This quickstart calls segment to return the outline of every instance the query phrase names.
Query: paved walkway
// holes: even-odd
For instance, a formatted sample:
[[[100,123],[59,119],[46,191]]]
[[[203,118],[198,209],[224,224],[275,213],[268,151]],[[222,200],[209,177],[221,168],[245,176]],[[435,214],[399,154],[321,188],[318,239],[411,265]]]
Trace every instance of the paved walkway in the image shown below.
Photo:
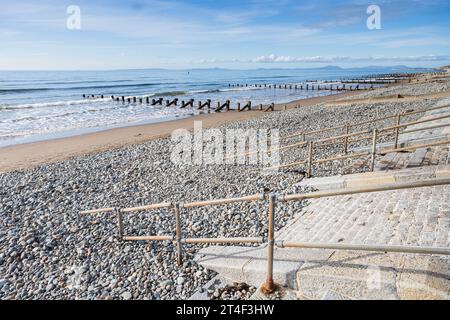
[[[358,244],[450,247],[450,186],[431,187],[332,197],[309,200],[309,205],[296,214],[294,219],[276,234],[276,239],[292,242],[320,242]],[[425,255],[308,249],[275,249],[274,280],[287,288],[286,299],[450,299],[450,257],[438,255]],[[379,161],[378,172],[303,180],[300,184],[313,186],[318,189],[329,189],[382,184],[450,176],[449,150],[447,146],[420,150],[407,154],[397,154],[393,158]],[[232,280],[246,282],[257,287],[263,283],[267,269],[266,248],[228,247],[214,247],[202,249],[196,260],[206,267],[217,271],[223,276]],[[410,143],[417,139],[434,139],[449,134],[446,127],[427,131],[419,135],[401,136],[401,143]],[[441,110],[424,115],[435,117]],[[254,298],[263,298],[258,293]]]
[[[450,247],[450,185],[407,190],[392,191],[325,198],[310,200],[310,204],[288,225],[276,234],[276,239],[294,242],[322,242],[360,244],[377,244]],[[364,299],[450,299],[450,257],[388,253],[390,254],[361,252],[306,249],[277,249],[275,254],[276,262],[274,266],[275,280],[283,285],[293,289],[298,298],[321,299],[325,296],[329,298]],[[209,247],[201,251],[200,264],[236,281],[242,281],[257,286],[263,283],[266,270],[266,248],[222,247]]]

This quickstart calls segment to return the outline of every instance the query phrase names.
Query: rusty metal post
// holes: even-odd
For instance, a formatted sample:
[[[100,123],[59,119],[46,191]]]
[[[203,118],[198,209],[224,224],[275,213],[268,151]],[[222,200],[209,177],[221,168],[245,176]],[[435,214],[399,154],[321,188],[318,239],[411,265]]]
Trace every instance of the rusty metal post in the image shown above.
[[[349,136],[345,137],[344,142],[344,154],[348,154],[348,143],[349,137],[347,137]],[[347,123],[345,127],[345,134],[349,134],[350,125]]]
[[[274,194],[270,194],[269,197],[268,220],[268,249],[267,256],[268,266],[265,284],[262,289],[265,294],[269,294],[273,292],[275,288],[273,277],[273,272],[274,250],[274,246],[275,242],[274,237],[274,216],[276,196]]]
[[[119,240],[122,240],[124,235],[123,215],[122,209],[116,208],[114,210],[116,214],[117,218],[118,236]]]
[[[182,253],[181,234],[181,230],[180,211],[180,206],[179,204],[175,204],[173,205],[175,216],[175,220],[176,226],[175,230],[176,236],[175,242],[176,240],[177,254],[177,263],[179,267],[182,263]]]
[[[372,148],[371,152],[371,156],[370,171],[372,172],[374,171],[376,154],[376,147],[377,143],[378,131],[377,129],[374,129],[373,132]]]
[[[308,155],[307,172],[307,177],[310,178],[312,174],[312,169],[313,151],[313,143],[311,140],[308,144]]]
[[[395,136],[394,149],[397,149],[398,147],[399,134],[400,128],[398,127],[395,130]],[[401,123],[401,114],[398,114],[397,116],[396,125],[399,126]]]

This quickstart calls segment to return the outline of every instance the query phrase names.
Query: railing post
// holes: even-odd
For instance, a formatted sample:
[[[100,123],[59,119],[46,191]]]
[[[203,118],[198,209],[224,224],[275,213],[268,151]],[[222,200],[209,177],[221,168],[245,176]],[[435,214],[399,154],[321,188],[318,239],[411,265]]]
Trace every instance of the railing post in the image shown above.
[[[400,128],[398,127],[395,130],[395,136],[394,149],[397,149],[398,147],[399,134]],[[401,114],[398,114],[397,116],[396,125],[399,126],[401,123]]]
[[[308,144],[308,156],[307,173],[307,177],[310,178],[312,174],[312,169],[313,151],[313,143],[311,140]]]
[[[178,203],[173,205],[173,209],[174,207],[175,220],[176,226],[175,230],[176,234],[176,240],[175,238],[177,250],[177,263],[179,267],[182,263],[182,253],[181,234],[181,230],[180,211],[180,207]]]
[[[348,142],[349,138],[347,135],[344,140],[344,153],[345,155],[348,154]],[[347,123],[345,127],[345,134],[349,135],[350,125]]]
[[[265,284],[262,289],[264,293],[269,294],[273,292],[275,288],[273,278],[273,272],[274,250],[274,246],[275,242],[274,237],[274,216],[276,196],[274,194],[270,194],[269,197],[268,220],[268,249],[267,256],[268,266]]]
[[[114,209],[114,210],[116,214],[117,218],[118,236],[119,240],[122,240],[124,235],[123,217],[123,213],[121,209],[117,208]]]
[[[374,171],[376,154],[376,149],[377,141],[378,131],[379,130],[375,129],[373,131],[373,137],[371,155],[371,160],[370,169],[372,173]]]

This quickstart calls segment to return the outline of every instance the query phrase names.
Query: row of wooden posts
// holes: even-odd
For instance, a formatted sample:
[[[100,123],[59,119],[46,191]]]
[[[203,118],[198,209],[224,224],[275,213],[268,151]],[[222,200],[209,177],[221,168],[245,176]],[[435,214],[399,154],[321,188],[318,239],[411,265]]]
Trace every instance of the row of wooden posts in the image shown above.
[[[313,85],[315,84],[272,84],[255,84],[251,85],[247,84],[228,84],[228,87],[233,88],[235,87],[240,88],[248,87],[276,89],[281,89],[315,91],[325,90],[328,91],[349,91],[370,90],[374,90],[373,84],[369,87],[362,87],[359,82],[356,86],[346,86],[346,84],[341,85],[334,85],[336,86],[331,85],[327,86],[327,85],[322,86],[319,84]]]
[[[359,83],[355,86],[346,86],[346,84],[333,86],[334,85],[326,86],[307,84],[303,85],[283,84],[274,85],[268,84],[257,84],[253,85],[243,84],[229,84],[228,87],[249,87],[253,86],[257,88],[268,88],[297,90],[316,91],[324,90],[331,91],[349,91],[370,90],[374,90],[373,84],[369,87],[361,87]],[[111,95],[111,99],[118,102],[125,102],[144,103],[153,105],[163,105],[164,98],[152,99],[150,101],[150,97],[131,97],[119,96]],[[104,99],[106,96],[102,94],[101,95],[87,94],[83,94],[83,99],[99,98]],[[193,102],[194,98],[187,101],[183,101],[182,107],[193,106]],[[176,105],[178,99],[176,98],[170,101],[166,99],[166,106]],[[204,103],[208,103],[209,99]]]
[[[174,106],[178,106],[179,102],[179,98],[175,98],[171,100],[164,100],[164,98],[160,98],[156,99],[148,97],[130,97],[120,96],[122,97],[111,96],[111,99],[118,102],[139,103],[145,103],[152,106],[158,105],[163,107],[164,103],[166,107]],[[227,99],[224,103],[219,101],[214,109],[216,112],[225,111],[235,110],[239,112],[247,110],[252,110],[252,102],[248,101],[244,106],[238,101],[236,109],[231,109],[231,101]],[[209,110],[213,108],[211,99],[207,99],[206,101],[198,101],[197,108],[199,110],[207,109]],[[266,106],[259,103],[258,110],[267,112],[268,111],[275,111],[275,103],[271,103],[270,105]],[[184,108],[189,107],[194,108],[194,98],[189,100],[182,100],[181,103],[180,108]],[[84,98],[100,98],[104,99],[106,97],[103,95],[98,96],[92,95],[83,95]]]

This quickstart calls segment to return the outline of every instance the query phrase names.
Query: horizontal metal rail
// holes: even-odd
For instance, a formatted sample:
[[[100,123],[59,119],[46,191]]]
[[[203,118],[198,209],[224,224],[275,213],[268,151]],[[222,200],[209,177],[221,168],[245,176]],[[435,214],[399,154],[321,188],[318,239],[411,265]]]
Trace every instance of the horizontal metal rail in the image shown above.
[[[385,131],[401,128],[413,125],[425,123],[433,121],[441,120],[443,119],[450,118],[450,115],[444,115],[446,116],[441,116],[433,118],[421,120],[419,120],[411,122],[393,126],[388,127],[379,129],[380,132]],[[426,129],[421,129],[424,130]]]
[[[172,205],[172,203],[158,203],[160,204],[155,204],[142,206],[138,207],[130,208],[126,208],[121,210],[122,212],[127,213],[142,211],[155,210],[155,209],[170,208]]]
[[[370,136],[365,136],[358,139],[350,140],[348,142],[349,144],[354,143],[361,142],[359,141],[369,140],[373,138],[373,135],[368,135]],[[395,133],[395,131],[393,132],[383,132],[378,134],[378,137],[394,135]],[[396,129],[392,129],[394,130]]]
[[[112,207],[106,208],[95,209],[83,211],[80,212],[81,215],[95,214],[99,213],[112,212],[116,211],[116,210],[123,213],[128,213],[142,211],[152,210],[164,208],[170,208],[172,205],[172,203],[161,203],[157,204],[154,204],[137,207],[127,208],[120,209]]]
[[[200,207],[216,205],[222,205],[234,203],[239,202],[245,202],[260,201],[265,199],[265,195],[263,194],[255,194],[255,195],[233,198],[223,199],[219,199],[203,201],[193,202],[184,204],[180,204],[180,207],[185,208],[189,208]]]
[[[388,245],[376,245],[356,244],[334,243],[319,243],[299,242],[295,242],[281,241],[276,243],[276,245],[281,248],[294,248],[317,249],[351,250],[361,251],[382,252],[393,252],[404,253],[423,254],[427,254],[450,255],[450,248],[442,247],[428,247]]]
[[[175,240],[173,236],[126,236],[122,238],[125,241],[173,241]]]
[[[295,147],[300,147],[304,146],[308,144],[308,142],[304,141],[302,142],[301,142],[285,146],[276,148],[275,149],[271,148],[267,150],[267,153],[272,153],[270,152],[276,151],[278,152],[294,148]],[[257,154],[261,151],[255,151],[253,152],[249,152],[236,155],[229,156],[224,158],[224,160],[234,159],[236,158],[248,156]]]
[[[272,166],[273,167],[264,168],[264,170],[268,170],[279,169],[290,167],[298,165],[302,165],[307,163],[306,159],[301,161],[295,162],[282,165]],[[256,169],[259,170],[261,169]]]
[[[192,244],[209,243],[213,244],[228,243],[254,243],[256,244],[265,242],[262,237],[237,237],[235,238],[192,238],[180,239],[181,243]],[[122,238],[125,241],[176,241],[175,237],[171,236],[126,236]]]
[[[321,159],[313,161],[313,163],[320,164],[332,161],[349,159],[352,158],[358,157],[365,156],[369,155],[369,152],[362,152],[358,153],[346,155],[343,155],[325,159]]]
[[[248,238],[242,237],[244,238],[193,238],[181,239],[182,243],[193,244],[207,243],[216,244],[233,243],[231,244],[242,243],[250,243],[259,244],[264,242],[264,240],[262,237],[258,237]]]
[[[438,146],[449,144],[450,144],[450,140],[445,140],[447,141],[441,141],[432,143],[416,145],[409,146],[400,148],[383,150],[378,151],[377,154],[385,154],[397,152],[401,152],[419,149],[422,148]]]
[[[379,186],[372,186],[352,188],[341,189],[328,191],[321,191],[309,193],[286,195],[280,196],[278,200],[282,202],[296,201],[300,201],[308,199],[339,196],[356,194],[377,192],[406,189],[426,187],[435,186],[446,185],[450,184],[450,178],[440,178],[438,179],[433,179],[409,182],[387,184]]]
[[[406,112],[401,115],[406,116],[407,116],[420,113],[425,113],[425,112],[437,110],[450,107],[450,104],[447,104],[449,105],[439,106],[428,108],[424,110],[418,110],[414,111]]]
[[[445,123],[447,124],[443,124],[431,126],[424,128],[411,129],[403,131],[402,134],[404,134],[416,132],[428,130],[441,128],[450,126],[450,123]]]
[[[315,144],[320,143],[336,140],[347,138],[364,134],[367,134],[371,132],[371,130],[363,130],[365,131],[361,131],[347,134],[326,138],[314,141]]]

